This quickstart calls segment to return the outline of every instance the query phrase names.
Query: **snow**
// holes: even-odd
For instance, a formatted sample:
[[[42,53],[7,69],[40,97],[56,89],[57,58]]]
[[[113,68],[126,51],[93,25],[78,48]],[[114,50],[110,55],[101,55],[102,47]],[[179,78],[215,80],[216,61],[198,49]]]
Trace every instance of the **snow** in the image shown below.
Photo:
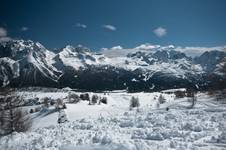
[[[187,98],[175,99],[174,94],[168,94],[156,92],[152,93],[128,93],[121,91],[116,92],[96,93],[89,92],[90,95],[96,94],[100,96],[106,96],[108,99],[108,104],[94,105],[88,105],[88,101],[81,101],[75,104],[67,104],[67,109],[65,109],[69,122],[57,124],[58,111],[53,113],[35,118],[33,128],[26,133],[14,133],[9,136],[5,136],[0,139],[0,149],[42,149],[55,150],[59,149],[64,150],[91,150],[104,150],[127,150],[172,149],[226,149],[226,109],[225,105],[220,104],[213,100],[214,98],[204,93],[197,93],[198,100],[194,108],[188,109],[189,103]],[[66,98],[68,92],[23,92],[29,97],[37,97],[41,98],[48,96],[55,99],[60,98]],[[130,100],[132,96],[139,98],[140,104],[140,108],[129,109]],[[157,108],[158,98],[161,93],[167,101],[163,104],[161,104]],[[169,110],[165,110],[168,106]]]
[[[166,93],[169,92],[173,92],[180,91],[185,92],[187,90],[185,88],[181,88],[179,89],[173,89],[163,90],[162,92]]]

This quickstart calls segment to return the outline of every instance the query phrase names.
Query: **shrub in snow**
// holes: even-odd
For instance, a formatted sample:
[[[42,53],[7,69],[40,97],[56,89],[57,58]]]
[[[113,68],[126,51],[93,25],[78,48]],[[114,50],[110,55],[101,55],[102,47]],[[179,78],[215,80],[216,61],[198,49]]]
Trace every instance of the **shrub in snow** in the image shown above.
[[[130,101],[130,109],[134,108],[135,107],[139,107],[140,105],[139,99],[134,97],[133,95]]]
[[[73,92],[69,92],[68,98],[68,102],[71,103],[78,103],[80,101],[80,97],[76,94]]]
[[[43,99],[43,105],[48,108],[49,106],[49,99],[50,98],[46,97],[44,98]]]
[[[110,137],[106,135],[102,138],[101,143],[103,145],[110,144],[112,141]]]
[[[89,101],[90,99],[89,94],[87,93],[83,94],[80,94],[80,98],[81,100],[85,100]]]
[[[55,101],[52,99],[50,102],[51,107],[52,106],[55,105]]]
[[[64,110],[60,110],[58,116],[58,121],[59,125],[60,123],[64,123],[68,121],[66,114]]]
[[[105,104],[107,104],[107,97],[102,97],[99,102]]]
[[[62,109],[64,104],[62,99],[57,99],[56,101],[55,108],[58,109]]]
[[[62,108],[65,109],[67,108],[65,103],[64,103]]]
[[[98,96],[97,95],[93,95],[91,99],[91,104],[96,104],[98,99]]]
[[[34,110],[32,109],[31,108],[29,112],[31,113],[34,113]]]
[[[186,96],[186,92],[184,91],[177,91],[175,92],[174,93],[176,98],[184,98]]]
[[[101,141],[101,137],[96,133],[94,137],[92,138],[92,142],[95,143],[100,143]]]
[[[166,100],[162,94],[161,94],[158,99],[159,104],[162,104],[166,102]]]

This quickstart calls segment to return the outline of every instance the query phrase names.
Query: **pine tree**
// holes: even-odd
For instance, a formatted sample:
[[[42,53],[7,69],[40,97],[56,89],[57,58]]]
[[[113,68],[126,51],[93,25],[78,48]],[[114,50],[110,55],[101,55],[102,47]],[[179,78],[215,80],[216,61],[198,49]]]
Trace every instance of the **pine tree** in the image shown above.
[[[0,121],[1,132],[0,134],[5,135],[10,134],[13,132],[24,132],[28,130],[31,126],[31,120],[29,116],[29,114],[22,110],[23,103],[23,99],[19,96],[14,93],[13,91],[4,89],[5,90],[1,90],[0,105],[0,117],[1,123]]]

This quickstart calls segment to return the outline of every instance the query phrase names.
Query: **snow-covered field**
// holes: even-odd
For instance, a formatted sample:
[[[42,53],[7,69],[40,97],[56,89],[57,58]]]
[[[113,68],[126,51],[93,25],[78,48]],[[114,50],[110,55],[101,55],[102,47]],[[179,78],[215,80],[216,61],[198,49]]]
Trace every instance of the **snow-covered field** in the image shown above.
[[[151,93],[137,93],[115,92],[111,92],[104,95],[104,93],[96,93],[100,96],[106,96],[108,100],[108,104],[94,105],[88,105],[88,101],[81,101],[75,104],[67,104],[67,109],[65,109],[69,122],[61,124],[57,124],[58,112],[54,112],[47,114],[34,113],[33,125],[31,130],[25,133],[14,133],[11,135],[0,138],[0,150],[12,150],[16,149],[21,150],[31,149],[50,150],[54,149],[69,150],[135,150],[176,149],[180,150],[185,149],[209,149],[218,150],[226,149],[226,104],[221,104],[205,93],[197,93],[197,102],[194,108],[187,109],[191,105],[186,98],[176,99],[174,94],[163,94],[166,100],[165,104],[159,104],[158,98],[161,93],[157,92]],[[55,99],[59,98],[63,99],[67,97],[68,92],[23,92],[23,94],[30,98],[35,97],[43,98],[47,96]],[[129,109],[130,100],[132,96],[139,98],[140,104],[140,108]],[[168,106],[169,110],[165,110]],[[91,95],[94,93],[88,93]]]

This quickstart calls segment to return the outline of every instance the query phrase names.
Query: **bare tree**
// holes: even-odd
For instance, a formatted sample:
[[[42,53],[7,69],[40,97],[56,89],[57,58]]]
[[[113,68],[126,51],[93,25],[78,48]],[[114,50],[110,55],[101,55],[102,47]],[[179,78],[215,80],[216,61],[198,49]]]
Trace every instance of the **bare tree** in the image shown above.
[[[192,103],[191,104],[188,108],[191,109],[194,107],[197,101],[197,97],[194,91],[188,91],[187,93],[188,101]]]
[[[3,91],[1,91],[0,104],[0,116],[1,124],[0,122],[1,128],[1,132],[0,134],[3,135],[11,134],[13,132],[24,132],[28,130],[31,126],[31,120],[29,116],[29,114],[24,111],[23,111],[22,107],[24,103],[22,98],[19,96],[15,94],[15,92],[8,90],[3,89],[5,90]]]

